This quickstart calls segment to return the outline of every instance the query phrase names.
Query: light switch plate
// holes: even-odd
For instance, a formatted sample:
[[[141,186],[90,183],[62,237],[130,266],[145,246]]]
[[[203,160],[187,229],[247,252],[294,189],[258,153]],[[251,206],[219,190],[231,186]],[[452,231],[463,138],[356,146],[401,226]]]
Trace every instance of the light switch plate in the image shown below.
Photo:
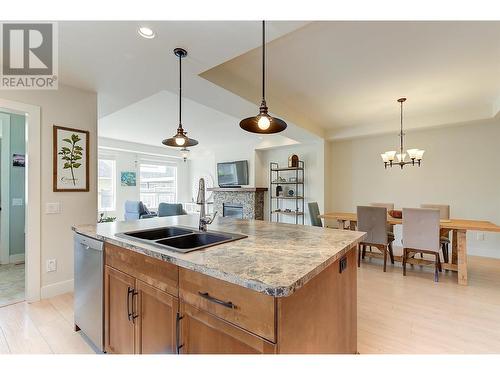
[[[62,206],[60,202],[53,202],[51,203],[46,203],[46,207],[45,212],[47,214],[58,214],[62,212]]]

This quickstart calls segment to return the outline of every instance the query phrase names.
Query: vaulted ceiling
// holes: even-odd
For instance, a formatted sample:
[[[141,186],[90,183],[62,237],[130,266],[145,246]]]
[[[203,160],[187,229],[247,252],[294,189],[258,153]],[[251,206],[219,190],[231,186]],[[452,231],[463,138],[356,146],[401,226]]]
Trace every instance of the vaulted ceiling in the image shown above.
[[[295,140],[308,141],[320,138],[337,139],[394,131],[398,130],[399,108],[396,99],[405,95],[408,99],[405,106],[406,129],[428,127],[487,118],[497,115],[500,105],[500,22],[386,22],[344,21],[298,22],[270,21],[268,25],[267,63],[268,67],[268,104],[272,112],[285,119],[290,125],[284,136]],[[188,49],[188,57],[184,62],[184,94],[201,113],[207,113],[203,107],[216,111],[203,122],[195,115],[194,123],[185,125],[192,134],[205,132],[218,118],[218,112],[231,116],[223,128],[213,124],[214,131],[232,135],[239,119],[255,114],[260,100],[260,23],[256,21],[176,21],[132,22],[60,22],[59,27],[60,83],[98,92],[99,116],[104,127],[106,117],[126,119],[128,111],[157,110],[163,121],[155,121],[158,134],[170,134],[176,127],[176,107],[170,103],[163,105],[160,99],[174,99],[178,84],[178,63],[171,50],[179,46]],[[149,40],[137,36],[137,26],[145,24],[154,29],[158,37]],[[122,121],[122,126],[136,127],[138,122]],[[158,108],[148,107],[153,102]]]

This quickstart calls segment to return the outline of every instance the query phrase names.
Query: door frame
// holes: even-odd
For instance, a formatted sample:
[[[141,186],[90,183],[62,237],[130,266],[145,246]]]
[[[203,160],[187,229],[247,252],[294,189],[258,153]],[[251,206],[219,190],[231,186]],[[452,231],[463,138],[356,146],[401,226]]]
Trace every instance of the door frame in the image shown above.
[[[38,106],[4,99],[0,98],[0,109],[4,112],[25,115],[26,121],[26,152],[25,185],[26,187],[25,196],[25,300],[29,302],[40,300],[41,282],[41,108]]]

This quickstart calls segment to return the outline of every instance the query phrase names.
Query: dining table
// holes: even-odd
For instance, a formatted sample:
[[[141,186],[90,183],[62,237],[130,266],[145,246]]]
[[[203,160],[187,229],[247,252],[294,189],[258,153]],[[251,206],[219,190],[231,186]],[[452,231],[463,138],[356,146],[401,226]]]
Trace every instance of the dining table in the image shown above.
[[[467,270],[467,244],[466,240],[468,231],[492,232],[500,232],[500,226],[489,221],[458,219],[440,219],[440,228],[448,233],[452,231],[452,255],[447,263],[442,263],[442,268],[448,270],[453,271],[458,273],[458,284],[463,285],[467,285],[468,281]],[[332,212],[319,215],[320,219],[335,220],[339,223],[339,228],[345,229],[347,223],[350,230],[355,230],[357,222],[357,213]],[[402,225],[402,219],[393,217],[389,215],[387,217],[387,223],[391,225]],[[423,259],[417,260],[421,265],[429,264],[433,264],[433,262]],[[394,260],[402,261],[402,257],[396,255]]]

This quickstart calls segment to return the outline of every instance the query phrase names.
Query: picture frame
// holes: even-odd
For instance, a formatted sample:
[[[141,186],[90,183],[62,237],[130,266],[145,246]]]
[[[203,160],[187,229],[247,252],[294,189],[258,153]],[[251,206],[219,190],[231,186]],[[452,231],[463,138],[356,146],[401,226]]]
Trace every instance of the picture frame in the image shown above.
[[[79,129],[53,125],[53,192],[89,192],[89,131]]]
[[[130,171],[121,171],[121,179],[120,177],[121,182],[121,186],[134,187],[136,186],[136,172]]]

